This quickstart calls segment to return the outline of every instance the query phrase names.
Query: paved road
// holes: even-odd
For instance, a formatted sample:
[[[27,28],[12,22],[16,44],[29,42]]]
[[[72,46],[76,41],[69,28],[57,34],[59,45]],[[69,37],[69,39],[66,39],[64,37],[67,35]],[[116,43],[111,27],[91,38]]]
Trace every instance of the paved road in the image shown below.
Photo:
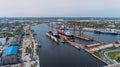
[[[119,63],[114,60],[110,59],[110,57],[108,57],[108,53],[111,52],[120,52],[120,49],[116,49],[112,50],[102,50],[100,53],[101,58],[107,62],[107,63],[112,64]]]

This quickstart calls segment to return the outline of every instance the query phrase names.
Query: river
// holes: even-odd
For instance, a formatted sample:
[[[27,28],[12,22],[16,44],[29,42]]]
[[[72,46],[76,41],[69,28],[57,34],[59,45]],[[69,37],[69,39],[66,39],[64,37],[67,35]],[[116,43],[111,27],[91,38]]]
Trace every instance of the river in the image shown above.
[[[105,64],[92,56],[84,51],[85,50],[77,50],[77,49],[73,47],[68,44],[62,44],[64,43],[57,44],[51,40],[47,37],[46,37],[45,33],[49,31],[49,30],[53,30],[45,23],[40,24],[35,26],[30,27],[33,29],[34,29],[36,34],[37,34],[37,38],[38,42],[42,45],[42,48],[40,48],[40,54],[39,52],[40,60],[40,66],[43,67],[98,67],[105,66]],[[91,36],[98,39],[102,40],[106,42],[112,42],[120,38],[117,36],[105,35],[95,34],[91,32],[84,32],[84,34]],[[75,41],[84,45],[87,45],[92,43],[94,42],[86,42],[82,40],[77,40]],[[111,40],[110,38],[115,38]]]

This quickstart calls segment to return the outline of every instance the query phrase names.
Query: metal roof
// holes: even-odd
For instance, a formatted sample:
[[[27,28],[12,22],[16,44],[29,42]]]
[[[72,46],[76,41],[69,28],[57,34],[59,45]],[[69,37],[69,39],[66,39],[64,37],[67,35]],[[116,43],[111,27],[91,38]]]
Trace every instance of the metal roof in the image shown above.
[[[4,53],[3,56],[13,55],[17,54],[18,50],[18,46],[11,46],[7,48]]]

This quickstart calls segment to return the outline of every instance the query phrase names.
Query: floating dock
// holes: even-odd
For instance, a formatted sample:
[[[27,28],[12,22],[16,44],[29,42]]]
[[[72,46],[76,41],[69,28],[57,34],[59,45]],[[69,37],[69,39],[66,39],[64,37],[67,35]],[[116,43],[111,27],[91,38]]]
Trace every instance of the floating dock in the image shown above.
[[[87,37],[88,36],[78,35],[73,35],[74,37],[87,41],[93,41],[93,38]]]
[[[56,42],[59,42],[58,38],[57,38],[52,35],[48,33],[46,33],[46,37],[47,36]]]
[[[73,42],[69,40],[66,40],[66,42],[78,49],[84,49],[84,45],[83,47],[82,44],[80,44]]]
[[[88,48],[97,47],[95,46],[100,46],[100,43],[94,43],[96,44],[92,44],[85,46]]]
[[[105,42],[103,42],[99,40],[93,39],[93,41],[104,44],[108,44]]]

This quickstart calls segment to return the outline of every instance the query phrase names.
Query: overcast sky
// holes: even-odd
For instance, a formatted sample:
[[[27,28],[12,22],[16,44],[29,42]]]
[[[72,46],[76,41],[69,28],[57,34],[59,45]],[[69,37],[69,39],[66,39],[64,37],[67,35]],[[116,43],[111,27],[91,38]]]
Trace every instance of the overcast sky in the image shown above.
[[[69,17],[78,17],[76,16],[83,17],[90,16],[90,17],[94,16],[101,17],[120,17],[120,0],[0,0],[0,16],[5,17],[10,16],[15,17],[13,16],[22,17],[34,16],[47,17],[52,17],[50,16],[54,17],[56,16],[60,17],[58,16]]]

